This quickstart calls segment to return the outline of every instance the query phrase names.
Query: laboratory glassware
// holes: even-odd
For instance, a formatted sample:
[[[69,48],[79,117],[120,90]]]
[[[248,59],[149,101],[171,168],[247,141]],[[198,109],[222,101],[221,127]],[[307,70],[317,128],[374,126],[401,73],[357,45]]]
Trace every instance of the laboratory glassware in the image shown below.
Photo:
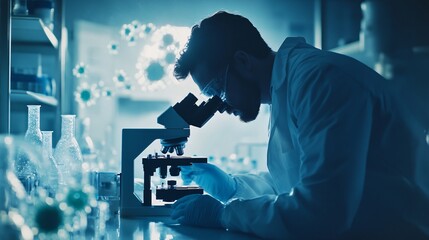
[[[57,167],[56,162],[53,156],[52,141],[52,131],[42,131],[42,154],[44,159],[47,163],[49,167],[47,170],[48,174],[47,184],[45,186],[48,192],[50,197],[54,196],[58,188],[58,183],[61,179],[58,168]]]
[[[33,239],[33,234],[31,229],[28,224],[29,213],[30,211],[29,205],[36,197],[30,198],[26,191],[21,181],[17,178],[15,165],[19,154],[24,154],[27,156],[27,160],[35,166],[43,166],[43,162],[34,147],[23,139],[19,137],[8,135],[0,135],[0,220],[0,231],[2,239]]]
[[[36,166],[29,159],[30,157],[27,152],[20,149],[18,149],[17,154],[15,165],[17,176],[23,184],[27,192],[31,192],[35,188],[38,181],[38,174],[36,170]],[[37,151],[41,152],[42,140],[42,135],[40,129],[40,105],[27,105],[28,109],[28,126],[25,135],[25,141]]]
[[[42,146],[42,134],[40,128],[40,105],[27,105],[28,109],[28,126],[25,135],[26,142],[27,141],[31,143],[39,146]]]
[[[78,181],[78,182],[82,180],[82,164],[83,162],[81,150],[75,137],[75,115],[61,115],[62,118],[61,135],[60,139],[57,144],[54,153],[54,158],[56,161],[57,166],[62,177],[62,182],[59,184],[67,184],[71,181]]]

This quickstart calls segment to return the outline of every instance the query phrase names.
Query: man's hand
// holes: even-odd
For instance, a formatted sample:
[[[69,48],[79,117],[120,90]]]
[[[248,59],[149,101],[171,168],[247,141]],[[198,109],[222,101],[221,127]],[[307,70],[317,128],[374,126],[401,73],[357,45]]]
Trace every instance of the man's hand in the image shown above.
[[[208,195],[189,195],[179,199],[172,205],[173,211],[171,215],[172,219],[176,220],[180,223],[184,225],[189,225],[205,227],[218,228],[223,228],[221,221],[224,209],[224,205],[220,202],[212,197]]]
[[[194,163],[190,166],[181,166],[181,176],[183,180],[185,185],[189,184],[193,181],[211,195],[215,198],[223,202],[227,201],[235,194],[236,190],[236,183],[234,179],[228,174],[224,172],[219,168],[212,164],[204,163]]]

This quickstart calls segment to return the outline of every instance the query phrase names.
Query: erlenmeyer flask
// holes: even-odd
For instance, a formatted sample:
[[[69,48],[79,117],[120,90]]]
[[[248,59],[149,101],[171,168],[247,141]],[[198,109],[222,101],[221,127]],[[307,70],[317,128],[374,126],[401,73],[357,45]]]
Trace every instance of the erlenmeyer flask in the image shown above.
[[[24,216],[27,212],[26,202],[27,194],[22,184],[15,174],[13,166],[15,161],[16,156],[17,144],[24,146],[24,142],[17,142],[12,136],[6,135],[0,135],[0,231],[2,239],[33,239],[33,235],[30,227],[26,224]]]
[[[25,134],[25,140],[33,144],[35,144],[39,146],[42,146],[42,134],[40,130],[40,105],[27,105],[28,109],[28,126],[27,130]]]
[[[57,167],[56,162],[53,156],[52,145],[52,131],[42,131],[42,152],[44,160],[45,161],[46,161],[49,168],[48,170],[47,168],[47,182],[44,187],[46,188],[48,192],[50,197],[54,196],[58,188],[58,182],[59,182],[61,178]]]
[[[18,179],[14,173],[13,166],[13,162],[16,155],[15,150],[16,152],[15,140],[10,136],[1,136],[0,141],[0,206],[0,211],[8,211],[12,208],[19,208],[20,202],[23,201],[27,194],[22,184]]]
[[[78,182],[82,180],[82,163],[83,163],[81,151],[75,137],[75,115],[62,115],[62,120],[61,135],[60,139],[57,144],[54,153],[54,159],[55,159],[61,176],[63,181],[59,184],[67,184],[73,181],[78,181]]]
[[[15,163],[16,173],[17,176],[23,184],[28,193],[32,192],[36,185],[39,181],[39,177],[37,172],[36,167],[30,160],[27,152],[18,150],[17,154],[17,158]],[[40,105],[27,105],[28,109],[28,125],[27,130],[25,134],[25,141],[31,145],[35,150],[41,153],[42,139],[42,135],[40,129]]]

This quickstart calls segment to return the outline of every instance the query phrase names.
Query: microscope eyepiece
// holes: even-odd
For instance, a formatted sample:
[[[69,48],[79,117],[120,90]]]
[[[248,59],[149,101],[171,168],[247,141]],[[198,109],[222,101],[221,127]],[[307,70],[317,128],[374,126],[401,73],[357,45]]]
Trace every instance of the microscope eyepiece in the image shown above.
[[[206,102],[202,102],[199,106],[195,104],[198,99],[190,92],[181,102],[177,103],[173,106],[174,110],[190,125],[198,127],[202,127],[206,122],[212,118],[217,111],[223,113],[228,105],[218,96],[214,96]]]

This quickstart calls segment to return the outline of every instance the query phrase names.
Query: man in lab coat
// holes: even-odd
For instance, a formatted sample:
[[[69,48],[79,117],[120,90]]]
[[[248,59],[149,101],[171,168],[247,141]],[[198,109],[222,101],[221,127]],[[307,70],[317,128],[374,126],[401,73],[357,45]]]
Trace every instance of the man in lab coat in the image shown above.
[[[260,104],[271,104],[271,112],[269,142],[267,158],[268,173],[257,175],[248,174],[231,176],[211,164],[198,164],[182,169],[182,176],[186,182],[194,181],[205,189],[210,195],[190,195],[178,200],[173,206],[172,217],[182,224],[226,229],[254,234],[264,238],[301,239],[334,239],[338,238],[379,239],[420,239],[429,238],[429,147],[425,139],[424,129],[413,129],[411,116],[407,116],[397,107],[391,94],[391,84],[365,65],[349,57],[317,49],[307,44],[303,38],[287,38],[277,52],[272,51],[249,20],[241,16],[219,11],[194,27],[187,45],[176,63],[175,74],[178,79],[186,78],[190,74],[203,93],[209,96],[218,95],[230,106],[228,112],[238,116],[244,122],[252,121],[257,117]]]

